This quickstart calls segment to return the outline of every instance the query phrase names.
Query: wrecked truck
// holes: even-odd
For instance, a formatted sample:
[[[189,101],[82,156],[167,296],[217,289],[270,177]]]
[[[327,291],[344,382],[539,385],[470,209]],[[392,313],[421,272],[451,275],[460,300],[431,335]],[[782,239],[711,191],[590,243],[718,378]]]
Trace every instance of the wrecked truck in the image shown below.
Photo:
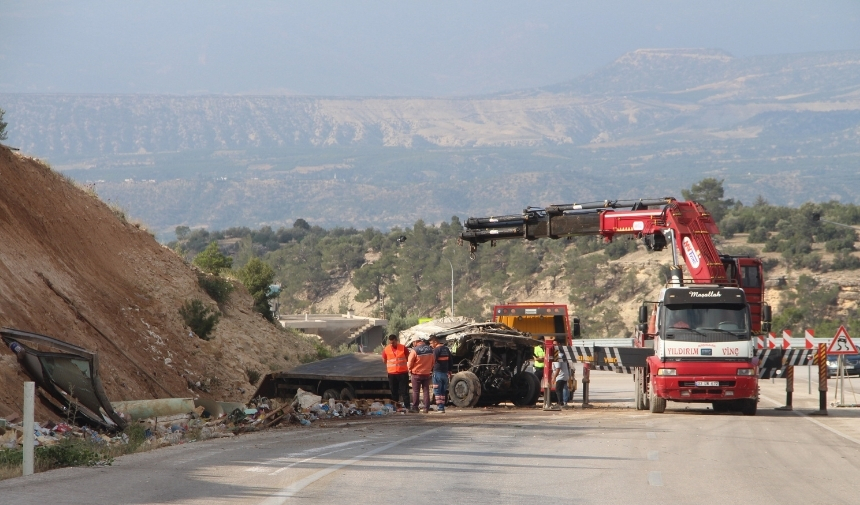
[[[541,393],[540,382],[536,376],[527,370],[535,346],[540,345],[540,341],[500,323],[491,322],[475,323],[465,318],[447,317],[418,325],[400,332],[400,341],[409,348],[419,339],[435,335],[447,343],[453,355],[451,380],[449,390],[449,401],[459,408],[498,404],[509,401],[519,406],[534,405]],[[360,398],[390,398],[386,366],[379,354],[354,353],[300,365],[288,371],[267,374],[254,395],[285,399],[293,397],[299,389],[312,392],[325,399],[350,400]]]
[[[462,318],[444,318],[417,325],[400,333],[400,338],[407,347],[412,347],[417,340],[435,336],[445,342],[451,351],[453,357],[448,397],[451,403],[459,407],[473,407],[479,405],[493,405],[509,401],[518,406],[534,405],[541,393],[540,381],[535,375],[527,370],[530,361],[534,356],[534,347],[540,345],[540,341],[527,334],[513,329],[502,323],[492,322],[475,323]]]

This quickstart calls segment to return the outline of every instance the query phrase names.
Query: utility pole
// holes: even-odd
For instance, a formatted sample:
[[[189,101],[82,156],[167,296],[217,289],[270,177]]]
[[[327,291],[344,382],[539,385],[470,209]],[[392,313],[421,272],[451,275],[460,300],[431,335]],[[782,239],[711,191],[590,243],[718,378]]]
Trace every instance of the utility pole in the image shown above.
[[[450,259],[447,258],[443,258],[447,261],[448,261],[451,268],[451,317],[454,317],[454,272],[453,265]]]

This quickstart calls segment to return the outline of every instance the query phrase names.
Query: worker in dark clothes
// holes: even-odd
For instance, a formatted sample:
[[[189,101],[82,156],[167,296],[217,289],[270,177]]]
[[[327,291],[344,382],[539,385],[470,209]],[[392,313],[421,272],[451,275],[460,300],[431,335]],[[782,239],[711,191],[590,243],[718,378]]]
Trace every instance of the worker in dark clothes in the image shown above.
[[[382,358],[386,365],[391,393],[392,400],[395,402],[402,402],[405,409],[410,409],[411,405],[408,393],[408,385],[409,377],[407,365],[407,359],[408,351],[405,346],[399,343],[399,337],[393,334],[388,336],[389,344],[384,349],[382,353]]]
[[[433,349],[435,360],[433,371],[433,384],[435,400],[437,405],[436,413],[445,413],[445,407],[450,380],[451,354],[450,349],[442,341],[439,337],[434,335],[429,338],[430,345]]]

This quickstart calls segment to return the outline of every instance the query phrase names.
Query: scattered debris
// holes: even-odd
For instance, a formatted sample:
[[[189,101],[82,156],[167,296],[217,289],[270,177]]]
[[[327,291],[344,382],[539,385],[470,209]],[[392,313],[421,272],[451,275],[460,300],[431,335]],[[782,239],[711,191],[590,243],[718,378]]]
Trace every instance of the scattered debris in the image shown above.
[[[98,370],[98,354],[82,348],[44,335],[3,327],[0,331],[0,338],[15,353],[20,364],[27,374],[37,384],[41,396],[60,413],[65,416],[71,416],[76,421],[109,431],[121,431],[126,425],[126,421],[114,411],[103,389]],[[35,349],[36,344],[51,348],[53,352],[43,351]]]
[[[192,404],[188,399],[174,399],[131,402],[118,402],[117,408],[119,415],[126,418],[128,426],[136,426],[142,429],[145,439],[144,444],[159,447],[215,438],[231,437],[237,434],[271,428],[286,423],[308,426],[317,420],[340,419],[358,416],[383,416],[397,413],[405,414],[406,410],[385,400],[366,400],[342,401],[331,399],[325,401],[319,396],[300,389],[292,401],[278,405],[277,401],[262,397],[255,398],[247,404],[193,400],[195,404],[201,403],[188,412],[142,418],[135,416],[153,406],[160,407]],[[125,432],[110,434],[99,432],[87,426],[48,422],[43,424],[36,423],[34,428],[35,446],[48,446],[56,444],[67,438],[75,438],[101,445],[123,445],[129,443],[129,437]],[[24,441],[22,423],[15,424],[0,418],[0,449],[19,449]],[[223,406],[238,406],[228,413],[223,412]],[[208,409],[221,410],[217,415],[211,415]],[[128,406],[136,407],[129,411],[121,409]]]

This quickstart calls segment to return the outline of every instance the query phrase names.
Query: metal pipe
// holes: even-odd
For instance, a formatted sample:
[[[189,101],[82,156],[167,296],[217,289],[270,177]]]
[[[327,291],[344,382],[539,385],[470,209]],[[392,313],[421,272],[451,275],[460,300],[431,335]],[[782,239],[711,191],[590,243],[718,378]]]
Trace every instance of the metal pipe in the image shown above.
[[[29,381],[24,383],[24,391],[23,434],[23,475],[26,476],[34,474],[34,407],[35,383]]]
[[[451,268],[451,317],[454,317],[454,272],[453,265],[450,259],[446,258],[443,258],[447,261],[448,261]]]

